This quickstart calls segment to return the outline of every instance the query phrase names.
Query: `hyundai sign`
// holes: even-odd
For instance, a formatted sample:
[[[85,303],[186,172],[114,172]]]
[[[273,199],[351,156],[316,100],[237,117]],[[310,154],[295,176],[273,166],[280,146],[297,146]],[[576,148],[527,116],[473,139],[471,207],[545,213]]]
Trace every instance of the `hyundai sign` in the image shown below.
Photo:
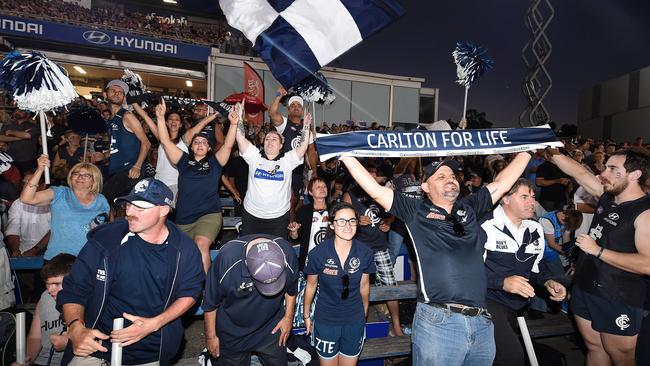
[[[134,35],[130,34],[50,22],[10,16],[0,15],[0,34],[6,34],[32,38],[76,44],[99,48],[106,48],[139,53],[143,53],[192,61],[206,62],[210,54],[211,47],[188,44],[161,39]]]

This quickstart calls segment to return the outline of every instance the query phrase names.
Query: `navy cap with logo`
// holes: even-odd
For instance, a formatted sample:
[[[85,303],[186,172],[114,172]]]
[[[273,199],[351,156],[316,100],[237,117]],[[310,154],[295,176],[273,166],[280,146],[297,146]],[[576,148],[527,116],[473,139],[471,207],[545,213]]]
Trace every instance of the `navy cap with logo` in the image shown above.
[[[148,208],[167,205],[173,208],[173,194],[169,187],[161,181],[153,178],[147,178],[139,181],[134,187],[128,195],[116,198],[114,203],[129,202],[141,208]]]
[[[454,173],[461,167],[457,161],[450,159],[440,161],[436,161],[424,166],[423,171],[424,174],[423,181],[424,182],[437,172],[442,166],[446,166],[450,168]]]
[[[265,296],[274,296],[278,294],[285,288],[286,280],[286,275],[285,271],[286,263],[285,255],[280,246],[275,242],[265,240],[251,245],[247,248],[246,259],[246,265],[255,286],[259,293]]]

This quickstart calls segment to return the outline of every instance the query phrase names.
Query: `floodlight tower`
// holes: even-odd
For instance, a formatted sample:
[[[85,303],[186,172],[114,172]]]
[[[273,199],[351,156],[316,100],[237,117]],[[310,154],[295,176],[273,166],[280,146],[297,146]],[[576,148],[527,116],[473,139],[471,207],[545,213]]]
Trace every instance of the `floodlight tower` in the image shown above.
[[[530,4],[525,16],[525,24],[529,31],[530,38],[522,49],[522,59],[528,70],[527,74],[522,85],[522,91],[527,101],[527,105],[524,111],[519,115],[519,123],[522,127],[529,126],[536,126],[550,122],[550,117],[548,111],[542,102],[552,87],[552,79],[545,65],[552,51],[552,45],[545,33],[548,26],[554,16],[555,12],[549,0],[530,0]]]

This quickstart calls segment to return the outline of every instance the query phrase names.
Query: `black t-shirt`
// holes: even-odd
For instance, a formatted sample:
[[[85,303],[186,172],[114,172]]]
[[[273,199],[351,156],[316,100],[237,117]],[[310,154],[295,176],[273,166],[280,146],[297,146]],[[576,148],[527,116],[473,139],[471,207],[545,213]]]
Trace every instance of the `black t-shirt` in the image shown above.
[[[393,202],[389,212],[405,223],[411,236],[415,250],[419,276],[418,301],[429,303],[454,303],[485,308],[487,284],[483,258],[484,244],[480,239],[481,229],[478,220],[492,208],[493,204],[489,191],[484,187],[478,192],[456,201],[451,213],[455,217],[455,221],[463,226],[464,232],[462,236],[454,232],[454,221],[446,219],[449,212],[435,205],[427,198],[420,200],[409,198],[397,192],[393,192]]]
[[[371,221],[371,225],[358,225],[357,230],[356,239],[370,247],[374,252],[387,249],[389,244],[388,239],[388,234],[380,230],[379,227],[381,220],[387,216],[385,210],[378,204],[359,186],[356,186],[348,192],[355,210],[360,216],[364,215],[369,217]]]
[[[541,187],[541,191],[539,199],[541,201],[566,202],[566,196],[565,192],[568,186],[560,184],[554,184],[549,186]],[[536,175],[537,178],[543,178],[549,180],[564,178],[571,178],[564,173],[554,164],[547,161],[539,166]]]
[[[242,199],[244,198],[246,193],[248,182],[248,165],[244,159],[240,156],[229,159],[229,161],[224,168],[223,174],[229,177],[233,177],[235,181],[235,185]]]

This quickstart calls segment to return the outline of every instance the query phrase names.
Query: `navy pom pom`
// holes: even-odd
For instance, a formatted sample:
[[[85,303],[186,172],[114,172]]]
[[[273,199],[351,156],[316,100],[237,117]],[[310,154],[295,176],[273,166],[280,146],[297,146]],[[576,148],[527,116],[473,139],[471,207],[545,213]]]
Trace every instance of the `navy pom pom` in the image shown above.
[[[336,97],[331,87],[328,85],[327,80],[322,73],[318,72],[307,77],[291,88],[288,94],[298,95],[302,97],[305,102],[315,102],[321,104],[330,104],[334,101]]]
[[[64,69],[48,59],[42,54],[33,51],[23,54],[13,50],[0,64],[0,82],[5,90],[12,94],[17,106],[21,109],[36,112],[53,110],[66,105],[77,98],[77,94]]]
[[[126,98],[128,104],[139,102],[144,98],[139,97],[144,94],[146,89],[144,84],[140,76],[132,71],[128,69],[124,69],[124,74],[121,79],[123,81],[129,86],[129,92]]]
[[[457,67],[457,78],[456,82],[468,88],[479,78],[485,73],[493,68],[494,62],[489,56],[486,49],[468,42],[457,42],[456,47],[452,54]]]

